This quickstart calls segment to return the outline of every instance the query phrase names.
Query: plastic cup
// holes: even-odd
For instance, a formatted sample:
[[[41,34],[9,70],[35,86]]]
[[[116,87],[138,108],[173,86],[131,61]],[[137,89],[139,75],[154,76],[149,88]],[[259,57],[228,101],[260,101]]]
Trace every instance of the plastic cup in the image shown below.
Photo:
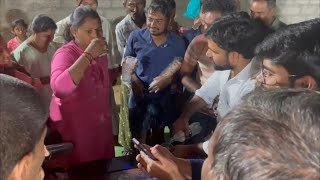
[[[128,57],[123,58],[122,63],[122,81],[128,84],[131,84],[131,75],[135,68],[137,61],[137,59],[136,58],[131,56],[126,56]]]

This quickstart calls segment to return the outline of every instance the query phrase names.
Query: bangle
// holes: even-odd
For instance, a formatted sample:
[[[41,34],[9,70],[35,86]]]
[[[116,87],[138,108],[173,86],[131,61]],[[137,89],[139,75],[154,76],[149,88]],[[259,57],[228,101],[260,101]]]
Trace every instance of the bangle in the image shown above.
[[[89,63],[90,65],[92,61],[87,55],[84,55],[85,59],[87,59]]]
[[[83,54],[84,56],[84,57],[89,61],[90,65],[93,59],[88,55],[87,54]]]
[[[84,51],[86,52],[82,52],[87,55],[93,60],[94,58],[92,54],[88,52]]]

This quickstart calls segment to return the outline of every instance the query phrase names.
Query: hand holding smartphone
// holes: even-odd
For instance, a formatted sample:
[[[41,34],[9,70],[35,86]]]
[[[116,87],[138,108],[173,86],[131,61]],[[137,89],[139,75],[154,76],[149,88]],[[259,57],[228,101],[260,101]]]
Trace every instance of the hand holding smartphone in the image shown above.
[[[142,145],[141,144],[137,139],[133,138],[132,141],[137,149],[140,151],[144,152],[148,157],[155,161],[157,161],[157,160],[149,150],[148,150]]]

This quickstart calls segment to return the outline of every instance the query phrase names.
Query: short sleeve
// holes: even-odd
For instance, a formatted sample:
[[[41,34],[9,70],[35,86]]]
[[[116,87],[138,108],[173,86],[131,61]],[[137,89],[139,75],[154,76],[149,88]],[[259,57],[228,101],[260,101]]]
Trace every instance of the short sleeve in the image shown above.
[[[220,82],[221,72],[217,71],[215,71],[203,85],[202,87],[195,92],[195,95],[199,97],[205,101],[209,109],[210,108],[211,108],[213,103],[216,96],[220,94]]]
[[[128,39],[127,44],[125,50],[124,56],[122,57],[131,56],[136,57],[136,55],[134,51],[134,47],[135,33],[131,33]]]
[[[60,44],[65,43],[64,32],[65,34],[65,29],[67,28],[68,24],[69,20],[70,22],[70,18],[69,16],[65,18],[56,23],[57,27],[57,28],[55,32],[53,42],[58,43]]]
[[[32,65],[32,61],[28,61],[26,58],[25,53],[22,49],[17,48],[13,53],[14,59],[22,66],[23,66],[26,71],[30,74],[31,74]]]
[[[117,25],[115,30],[116,36],[117,46],[119,51],[121,55],[122,57],[124,53],[124,49],[126,45],[126,40],[122,30],[119,25]]]

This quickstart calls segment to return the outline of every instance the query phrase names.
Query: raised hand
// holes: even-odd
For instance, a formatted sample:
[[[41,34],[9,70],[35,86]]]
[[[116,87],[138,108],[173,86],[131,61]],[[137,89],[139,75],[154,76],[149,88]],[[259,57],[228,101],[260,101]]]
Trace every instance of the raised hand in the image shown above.
[[[99,57],[103,55],[106,55],[108,52],[108,50],[106,42],[103,38],[95,38],[97,39],[93,39],[86,49],[85,52],[90,54],[91,55],[93,59]]]

